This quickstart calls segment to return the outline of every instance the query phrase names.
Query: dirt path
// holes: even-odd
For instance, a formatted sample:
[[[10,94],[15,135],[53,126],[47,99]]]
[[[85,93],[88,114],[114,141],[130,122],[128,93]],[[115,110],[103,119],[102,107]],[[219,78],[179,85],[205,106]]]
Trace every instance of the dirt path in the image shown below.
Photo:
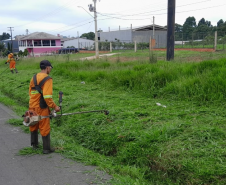
[[[99,55],[99,59],[100,58],[116,55],[121,53],[108,53],[110,54],[105,54]],[[96,59],[96,56],[92,56],[90,57],[86,57],[78,59],[83,61],[84,60],[91,60]]]

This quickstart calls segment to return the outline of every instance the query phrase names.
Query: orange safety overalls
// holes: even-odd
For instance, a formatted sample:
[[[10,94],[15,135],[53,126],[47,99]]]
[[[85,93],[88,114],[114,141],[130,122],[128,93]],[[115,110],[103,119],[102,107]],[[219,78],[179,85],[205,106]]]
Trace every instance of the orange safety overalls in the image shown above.
[[[16,68],[16,62],[14,58],[13,59],[13,55],[11,52],[9,55],[8,53],[8,58],[7,62],[10,62],[10,70],[12,70]]]
[[[51,78],[46,81],[42,87],[42,93],[45,101],[48,106],[47,108],[43,109],[40,108],[39,102],[41,95],[37,90],[32,89],[32,87],[36,86],[34,84],[33,77],[30,82],[29,91],[30,100],[29,101],[29,110],[33,110],[34,111],[39,115],[44,116],[48,116],[50,113],[50,109],[48,108],[53,108],[53,109],[57,106],[54,102],[52,98],[52,80]],[[30,131],[33,132],[38,130],[39,128],[41,136],[47,136],[50,132],[50,118],[45,118],[41,120],[35,125],[31,126],[30,127]],[[38,73],[36,77],[37,79],[37,84],[38,84],[48,75],[44,73]]]

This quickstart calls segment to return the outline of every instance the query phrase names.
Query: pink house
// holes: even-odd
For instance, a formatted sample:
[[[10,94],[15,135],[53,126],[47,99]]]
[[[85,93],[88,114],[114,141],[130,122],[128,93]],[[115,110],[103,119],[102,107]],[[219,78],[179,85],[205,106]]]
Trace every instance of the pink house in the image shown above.
[[[26,48],[28,51],[30,56],[38,56],[56,53],[60,48],[61,50],[61,38],[44,32],[35,32],[33,33],[19,38],[19,50],[24,51]]]

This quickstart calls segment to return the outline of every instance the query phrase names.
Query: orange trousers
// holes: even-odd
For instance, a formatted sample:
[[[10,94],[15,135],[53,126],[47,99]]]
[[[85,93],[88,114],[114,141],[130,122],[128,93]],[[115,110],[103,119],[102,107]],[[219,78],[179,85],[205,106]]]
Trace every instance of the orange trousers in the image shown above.
[[[10,61],[10,70],[11,70],[15,69],[16,65],[16,62],[14,61]]]
[[[41,135],[43,136],[47,136],[50,132],[50,118],[45,118],[41,120],[36,124],[34,125],[29,127],[31,132],[36,131],[39,129]],[[36,108],[32,108],[34,109],[29,108],[29,110],[33,110],[34,111],[39,115],[43,116],[47,116],[51,113],[50,112],[49,108],[43,109],[42,109],[38,107]]]

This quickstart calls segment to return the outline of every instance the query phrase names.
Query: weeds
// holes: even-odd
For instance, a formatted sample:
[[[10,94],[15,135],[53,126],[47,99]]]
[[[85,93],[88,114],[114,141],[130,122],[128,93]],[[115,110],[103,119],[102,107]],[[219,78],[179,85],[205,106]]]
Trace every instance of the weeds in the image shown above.
[[[149,62],[152,63],[157,63],[157,56],[154,52],[149,50]]]
[[[225,82],[226,60],[216,53],[212,54],[218,60],[207,60],[199,63],[195,62],[178,61],[170,62],[159,61],[151,65],[149,60],[113,63],[110,59],[106,61],[62,61],[49,58],[53,64],[54,68],[52,72],[54,90],[53,96],[56,103],[59,90],[64,91],[63,112],[72,112],[102,109],[107,109],[111,112],[108,116],[98,113],[74,115],[52,120],[51,125],[53,142],[54,146],[59,148],[58,152],[72,159],[82,161],[88,164],[97,165],[108,173],[115,175],[112,184],[185,184],[225,184],[226,179],[225,172],[226,160],[225,151],[225,128],[225,106],[223,102],[226,94],[225,90],[226,86]],[[17,78],[10,73],[4,74],[4,80],[0,85],[0,101],[12,106],[20,116],[28,105],[27,93],[30,80],[34,73],[38,72],[38,61],[34,60],[33,62],[24,60],[19,67],[21,72]],[[29,148],[25,148],[20,154],[26,155],[35,153]],[[183,51],[180,55],[182,59],[189,53]],[[13,125],[20,125],[16,120],[10,120]],[[157,102],[167,107],[157,106]],[[129,55],[126,51],[123,55]],[[85,80],[85,84],[80,83]],[[21,87],[17,88],[19,83]],[[162,55],[161,51],[158,56]]]
[[[38,148],[34,150],[32,147],[29,147],[21,149],[18,154],[21,155],[33,155],[42,154],[42,146],[38,146]]]
[[[118,53],[116,62],[118,63],[122,62],[121,61]]]
[[[15,126],[22,126],[22,124],[21,120],[15,119],[10,119],[9,118],[8,123]]]

